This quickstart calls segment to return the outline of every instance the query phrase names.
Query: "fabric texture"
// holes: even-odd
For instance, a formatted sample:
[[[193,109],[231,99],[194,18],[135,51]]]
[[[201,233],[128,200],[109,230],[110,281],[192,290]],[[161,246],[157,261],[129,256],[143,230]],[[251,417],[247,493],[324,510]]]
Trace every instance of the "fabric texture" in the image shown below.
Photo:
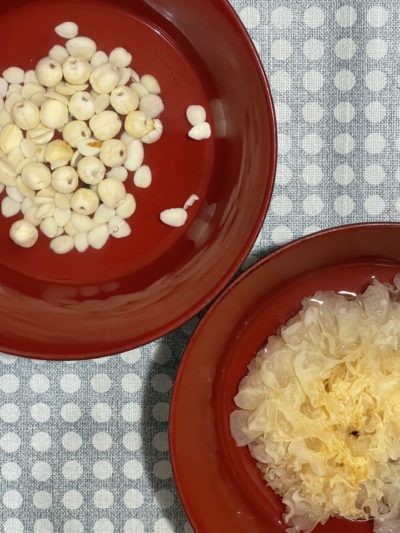
[[[2,355],[0,359],[0,489],[0,528],[3,533],[152,533],[190,533],[191,529],[180,504],[171,475],[168,451],[168,413],[172,384],[185,346],[197,322],[197,318],[158,342],[119,356],[88,362],[58,363],[36,362]],[[274,96],[279,128],[279,162],[274,197],[262,231],[243,269],[273,249],[295,238],[323,228],[361,221],[398,220],[400,208],[399,184],[400,170],[398,35],[400,8],[395,0],[356,1],[233,0],[233,4],[249,31],[262,57]]]

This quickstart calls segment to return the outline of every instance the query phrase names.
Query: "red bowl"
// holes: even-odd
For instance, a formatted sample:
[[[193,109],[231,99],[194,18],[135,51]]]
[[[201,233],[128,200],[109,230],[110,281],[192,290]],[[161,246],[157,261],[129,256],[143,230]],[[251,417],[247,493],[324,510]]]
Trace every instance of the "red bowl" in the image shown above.
[[[170,448],[175,479],[186,511],[196,533],[224,532],[235,533],[282,533],[286,531],[282,519],[283,506],[280,499],[264,482],[254,460],[246,448],[237,448],[230,434],[229,415],[236,408],[233,401],[241,378],[246,375],[248,363],[282,324],[299,311],[302,299],[320,290],[360,292],[370,283],[373,275],[383,282],[390,282],[400,270],[400,224],[367,224],[333,229],[296,241],[265,258],[244,274],[219,297],[200,324],[187,348],[175,385],[170,414]],[[357,522],[335,519],[315,529],[315,533],[364,533],[372,531],[372,522]]]
[[[32,250],[19,249],[10,241],[8,233],[12,220],[0,219],[0,350],[32,357],[63,359],[87,358],[119,352],[153,340],[182,324],[213,299],[233,275],[250,250],[263,221],[272,191],[276,161],[276,129],[270,91],[258,56],[243,26],[226,0],[70,0],[66,1],[2,0],[0,7],[0,27],[2,38],[0,68],[17,65],[29,70],[55,44],[65,42],[54,33],[54,26],[70,19],[79,23],[80,33],[94,38],[100,49],[110,52],[115,46],[124,46],[133,53],[133,67],[140,73],[153,73],[160,81],[166,106],[163,116],[165,135],[160,142],[146,149],[146,163],[152,167],[154,182],[150,190],[135,190],[130,179],[128,188],[135,194],[139,208],[133,219],[133,234],[129,239],[113,240],[101,251],[91,250],[81,255],[76,252],[63,256],[53,255],[44,236]],[[194,103],[205,105],[215,134],[208,142],[195,142],[187,138],[186,107]],[[187,227],[173,230],[160,223],[158,216],[163,209],[181,206],[194,192],[202,199],[190,209]]]

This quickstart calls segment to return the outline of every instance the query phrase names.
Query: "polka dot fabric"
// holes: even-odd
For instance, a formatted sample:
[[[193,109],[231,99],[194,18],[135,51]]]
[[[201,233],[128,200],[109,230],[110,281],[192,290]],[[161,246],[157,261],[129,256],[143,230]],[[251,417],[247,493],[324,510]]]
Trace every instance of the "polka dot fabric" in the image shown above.
[[[1,499],[0,532],[8,533],[193,533],[181,507],[173,482],[168,450],[168,422],[171,391],[182,352],[199,319],[195,318],[178,330],[156,343],[113,357],[94,361],[56,364],[18,359],[0,354],[0,473]],[[231,0],[262,56],[274,96],[279,132],[279,161],[274,195],[269,213],[252,252],[242,268],[246,268],[266,253],[298,237],[329,227],[352,222],[397,219],[400,215],[400,110],[398,99],[399,79],[397,69],[399,8],[394,0],[355,2],[319,0],[303,2],[291,0]]]

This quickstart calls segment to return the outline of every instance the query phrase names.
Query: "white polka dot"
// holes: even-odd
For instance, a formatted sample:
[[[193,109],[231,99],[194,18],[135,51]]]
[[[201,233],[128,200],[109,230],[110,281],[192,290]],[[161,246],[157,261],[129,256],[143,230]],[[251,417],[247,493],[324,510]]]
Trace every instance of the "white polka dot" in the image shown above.
[[[322,138],[317,134],[309,134],[305,135],[302,142],[302,146],[304,151],[309,154],[314,155],[318,154],[322,149],[324,144]]]
[[[279,39],[272,42],[271,49],[271,54],[274,59],[283,61],[288,59],[292,53],[292,45],[288,40],[284,39]]]
[[[108,391],[110,389],[111,385],[111,381],[108,375],[106,374],[95,374],[91,379],[91,386],[94,391],[98,393],[104,393]]]
[[[310,164],[305,167],[302,172],[302,178],[305,182],[306,183],[311,186],[316,186],[320,184],[322,180],[323,176],[323,172],[320,166],[319,166],[315,164]]]
[[[11,403],[6,403],[8,404],[3,404],[0,408],[0,417],[4,422],[9,423],[14,423],[19,420],[20,414],[20,410],[18,406],[18,405]]]
[[[103,461],[97,461],[93,466],[93,473],[96,478],[101,480],[105,480],[111,478],[113,473],[113,467],[109,461],[101,460]]]
[[[355,115],[355,110],[353,106],[350,102],[341,102],[336,105],[334,112],[334,115],[337,121],[344,123],[348,123],[352,121]]]
[[[73,394],[77,392],[80,388],[81,384],[81,381],[78,375],[72,374],[66,374],[61,378],[60,383],[60,385],[62,389],[65,393]]]
[[[169,450],[169,446],[168,433],[164,432],[158,432],[153,438],[152,444],[154,448],[161,452],[165,452]]]
[[[348,70],[341,70],[336,74],[335,79],[335,85],[339,91],[346,92],[352,90],[355,85],[356,81],[354,73]]]
[[[103,489],[96,491],[93,497],[94,504],[96,508],[103,509],[108,509],[112,506],[114,501],[114,497],[112,493],[110,491]]]
[[[366,181],[372,185],[378,185],[382,183],[385,179],[386,178],[386,174],[384,168],[379,165],[373,164],[366,167],[364,173],[364,177],[365,181]]]
[[[380,153],[385,149],[386,143],[386,139],[384,138],[382,134],[378,133],[370,133],[365,140],[365,148],[368,153],[372,154],[376,154]]]
[[[10,481],[15,481],[19,479],[20,477],[22,472],[21,468],[17,463],[13,462],[6,462],[1,465],[1,475],[5,480]]]
[[[374,6],[369,9],[367,15],[367,20],[368,24],[372,27],[382,27],[387,23],[388,19],[388,11],[384,7],[380,6]]]
[[[63,466],[62,471],[64,478],[68,480],[76,480],[82,477],[83,473],[83,468],[81,464],[77,461],[73,460],[69,461],[67,461]]]
[[[138,490],[134,489],[129,489],[131,490],[126,491],[124,495],[124,503],[127,508],[134,509],[138,508],[142,506],[144,502],[144,498],[142,493]]]
[[[8,490],[10,491],[6,491],[3,493],[3,497],[2,499],[4,506],[10,509],[16,509],[20,508],[23,502],[23,498],[20,492],[16,490]]]
[[[345,155],[348,154],[354,150],[355,143],[353,138],[350,134],[346,133],[345,133],[337,135],[334,139],[334,148],[337,153]]]
[[[319,103],[315,102],[309,102],[302,108],[303,117],[306,122],[315,123],[319,122],[323,117],[324,113],[324,110]]]
[[[366,85],[370,91],[378,92],[385,88],[387,81],[387,76],[385,72],[378,70],[374,70],[367,73],[366,79]]]
[[[54,529],[52,523],[47,519],[39,519],[35,521],[34,526],[34,533],[53,533]]]
[[[346,195],[341,195],[336,198],[334,202],[334,209],[336,213],[340,216],[345,217],[350,215],[354,210],[355,205],[353,200],[350,196]]]
[[[385,118],[386,114],[386,108],[378,101],[374,101],[369,104],[365,109],[365,115],[367,119],[368,120],[373,123],[377,123],[382,121]]]
[[[124,527],[124,533],[144,533],[145,529],[144,530],[144,525],[140,520],[133,518],[126,521]]]
[[[355,177],[353,169],[349,165],[345,164],[344,164],[337,166],[334,171],[334,178],[336,182],[340,185],[345,186],[349,185],[353,181]]]
[[[357,14],[355,10],[352,6],[347,5],[343,6],[336,11],[335,18],[338,25],[342,27],[351,27],[355,22],[357,18]]]
[[[104,518],[97,520],[94,525],[94,533],[113,533],[114,531],[114,526],[112,522],[108,519],[107,518]]]
[[[29,384],[33,392],[39,393],[43,393],[47,392],[50,386],[50,384],[49,380],[47,376],[43,374],[34,374],[31,378]]]
[[[279,29],[285,29],[291,26],[293,19],[293,14],[291,10],[283,6],[275,8],[272,12],[271,17],[271,21],[274,26]]]
[[[21,444],[21,440],[19,436],[15,433],[11,432],[8,432],[1,436],[0,441],[0,446],[2,450],[6,453],[12,453],[16,452],[19,448]]]
[[[135,432],[127,432],[123,437],[123,444],[126,449],[130,451],[135,451],[139,450],[142,446],[142,438],[140,434]]]
[[[367,213],[371,215],[381,215],[385,209],[385,202],[383,198],[378,195],[372,195],[367,198],[366,199],[364,203],[364,207]]]
[[[52,494],[47,491],[38,491],[33,494],[33,504],[36,508],[44,510],[44,509],[48,509],[52,504]]]
[[[136,374],[130,373],[125,375],[122,379],[121,384],[124,391],[129,393],[133,393],[137,392],[141,389],[142,385],[142,379]]]
[[[285,92],[290,90],[292,86],[292,79],[290,75],[287,71],[277,70],[270,77],[270,82],[273,89],[278,92]]]
[[[45,482],[46,481],[50,478],[52,474],[52,470],[50,464],[46,462],[42,461],[37,461],[32,465],[31,472],[32,477],[34,477],[37,481],[41,482]]]
[[[21,521],[17,518],[8,518],[4,523],[4,533],[23,533],[24,531],[24,526]]]
[[[74,432],[68,432],[63,435],[62,440],[62,444],[64,448],[68,451],[73,452],[78,450],[82,445],[82,439],[81,437],[78,433]]]
[[[156,345],[152,352],[151,357],[153,361],[159,364],[164,364],[170,360],[172,356],[172,352],[169,346],[164,343],[161,343]]]
[[[244,8],[240,10],[239,15],[243,23],[248,29],[252,29],[257,27],[260,23],[260,16],[261,18],[260,12],[257,8],[249,6]]]
[[[94,435],[92,439],[92,443],[95,448],[100,451],[106,451],[111,448],[112,444],[112,436],[105,432],[99,432]]]
[[[125,477],[129,479],[134,480],[141,478],[143,475],[143,466],[138,460],[134,459],[133,460],[127,461],[124,465],[123,470]]]
[[[44,432],[36,432],[31,438],[31,445],[36,451],[41,452],[45,452],[49,450],[51,446],[51,437],[48,433]]]
[[[157,504],[160,509],[167,509],[171,507],[174,503],[174,497],[172,493],[168,490],[164,489],[158,490],[155,494],[154,498]]]
[[[355,43],[352,39],[348,38],[344,38],[339,40],[336,44],[335,49],[335,53],[338,58],[344,60],[350,60],[354,55],[356,53],[357,47]]]
[[[61,409],[61,415],[63,419],[67,422],[73,423],[79,420],[82,414],[80,408],[77,404],[73,403],[70,403],[63,405]]]
[[[382,59],[387,54],[388,50],[388,43],[380,38],[375,38],[368,41],[366,48],[366,53],[371,59],[378,60]]]
[[[18,361],[18,357],[0,352],[0,363],[7,365],[10,365],[14,364]]]
[[[142,407],[137,403],[126,403],[122,408],[121,412],[122,416],[125,421],[125,422],[130,423],[138,422],[140,419],[142,415]]]
[[[131,350],[121,355],[121,358],[125,363],[130,364],[135,364],[141,360],[143,356],[140,348],[136,348],[138,349]]]
[[[170,520],[169,520],[165,518],[161,518],[156,521],[154,527],[154,533],[174,533],[175,531],[174,527]]]
[[[12,374],[5,374],[1,376],[0,377],[0,390],[6,394],[10,394],[14,393],[18,390],[19,386],[19,381],[18,377]]]
[[[74,519],[69,519],[71,520],[67,520],[64,524],[64,533],[84,533],[84,527],[82,523],[78,520]]]
[[[97,403],[92,407],[91,411],[91,415],[94,420],[99,423],[105,423],[109,421],[111,419],[112,413],[111,407],[106,403]]]
[[[273,213],[279,216],[285,216],[289,214],[292,210],[292,201],[288,196],[284,195],[278,195],[273,198],[271,205],[271,209]],[[155,408],[161,404],[156,404]]]
[[[83,502],[83,498],[81,493],[79,491],[75,490],[71,490],[66,492],[65,491],[63,498],[63,503],[64,507],[71,510],[75,510],[80,508]]]
[[[320,196],[319,196],[315,194],[312,194],[308,196],[303,200],[303,209],[306,214],[310,216],[315,216],[319,215],[322,211],[324,207],[324,204]]]
[[[303,48],[303,52],[306,58],[313,61],[321,59],[324,54],[324,45],[322,41],[318,39],[310,39],[304,42]]]
[[[314,70],[306,71],[303,77],[303,85],[306,90],[310,92],[316,92],[320,90],[323,86],[324,82],[324,78],[322,74],[323,73]]]
[[[172,473],[171,466],[170,462],[166,460],[162,460],[154,464],[153,470],[153,474],[159,479],[164,480],[170,479],[172,477]]]
[[[290,107],[285,103],[276,103],[275,106],[275,111],[278,123],[286,123],[290,121],[292,113]]]
[[[292,177],[292,170],[286,165],[282,163],[279,163],[277,168],[276,177],[276,183],[279,185],[285,185],[287,184],[291,181]]]
[[[322,26],[324,22],[325,15],[323,10],[317,6],[311,6],[305,10],[303,19],[305,24],[306,25],[311,28],[316,28]]]
[[[271,234],[271,238],[274,244],[280,246],[287,243],[288,242],[293,239],[293,234],[290,228],[282,225],[283,226],[277,226],[273,229]]]
[[[290,151],[291,147],[291,139],[287,134],[279,133],[278,140],[279,152],[282,154],[286,154]]]
[[[42,403],[38,403],[31,406],[31,416],[36,422],[43,423],[48,421],[51,415],[51,411],[49,406],[46,404]]]

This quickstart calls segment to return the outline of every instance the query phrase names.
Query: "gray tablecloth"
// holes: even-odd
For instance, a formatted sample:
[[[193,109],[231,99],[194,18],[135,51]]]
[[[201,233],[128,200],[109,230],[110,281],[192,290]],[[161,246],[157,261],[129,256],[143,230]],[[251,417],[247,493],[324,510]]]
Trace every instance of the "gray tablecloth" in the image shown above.
[[[167,441],[168,411],[172,384],[183,350],[196,324],[195,320],[156,343],[112,358],[80,363],[40,363],[2,355],[0,361],[0,405],[1,495],[0,528],[5,533],[93,533],[191,532],[190,527],[180,505],[171,476]],[[279,126],[279,163],[276,186],[271,208],[255,247],[244,267],[274,248],[295,238],[322,228],[354,222],[377,220],[398,220],[400,208],[399,123],[399,22],[400,8],[395,0],[357,1],[232,0],[234,5],[249,30],[264,61],[274,95]]]

